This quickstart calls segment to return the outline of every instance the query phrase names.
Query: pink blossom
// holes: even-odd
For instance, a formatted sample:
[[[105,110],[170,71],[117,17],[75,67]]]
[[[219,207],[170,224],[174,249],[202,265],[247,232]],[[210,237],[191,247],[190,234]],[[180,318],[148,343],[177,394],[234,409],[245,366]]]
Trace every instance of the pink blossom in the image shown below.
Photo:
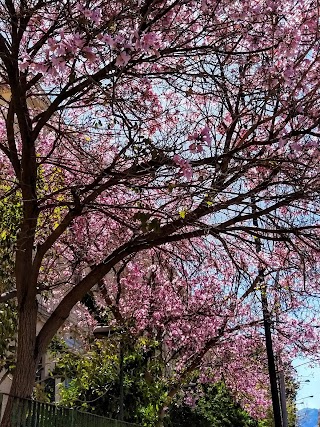
[[[131,58],[131,57],[126,51],[122,51],[117,57],[115,64],[118,66],[122,67],[126,65],[127,65]]]
[[[85,46],[82,51],[89,62],[93,62],[97,59],[97,55],[94,53],[92,48]]]
[[[201,131],[200,136],[201,134],[201,139],[209,146],[211,146],[212,138],[211,140],[210,130],[208,126],[205,126]]]
[[[25,71],[29,66],[30,65],[28,60],[26,59],[25,59],[21,62],[19,62],[19,68],[21,71]]]
[[[57,45],[56,41],[52,38],[50,38],[52,37],[48,38],[48,42],[49,48],[52,52],[53,51],[56,49]]]
[[[72,42],[75,47],[80,48],[84,45],[84,41],[81,35],[82,34],[76,33],[75,33],[72,38]]]
[[[107,34],[100,37],[100,40],[105,43],[113,49],[117,47],[117,43],[113,38],[113,37],[108,34]]]
[[[153,49],[155,51],[159,49],[160,47],[160,40],[159,35],[153,32],[150,32],[143,35],[139,42],[139,47],[140,47],[146,52],[147,52],[151,49]]]
[[[189,146],[189,150],[193,153],[199,153],[203,152],[203,148],[201,144],[194,143]]]

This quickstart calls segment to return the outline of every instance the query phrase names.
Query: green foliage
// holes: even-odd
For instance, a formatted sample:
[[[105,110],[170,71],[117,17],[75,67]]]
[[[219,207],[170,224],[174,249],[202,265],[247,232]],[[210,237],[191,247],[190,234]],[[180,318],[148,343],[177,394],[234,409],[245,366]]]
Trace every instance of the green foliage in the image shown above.
[[[173,405],[168,414],[168,417],[165,422],[165,427],[236,427],[258,427],[257,421],[251,418],[234,400],[223,383],[213,385],[206,385],[198,386],[202,389],[197,391],[200,396],[193,408],[185,404],[179,404]]]
[[[0,293],[8,291],[14,288],[14,255],[16,242],[22,213],[21,202],[19,194],[14,194],[0,199],[0,255],[1,259],[0,268]],[[0,185],[0,195],[7,192],[10,189]]]
[[[88,352],[71,352],[59,342],[53,343],[55,351],[60,352],[55,373],[70,380],[60,390],[61,404],[80,409],[99,415],[115,418],[119,418],[120,392],[120,335],[109,338],[92,343]],[[121,334],[124,355],[123,360],[124,379],[123,383],[124,401],[124,421],[135,422],[147,427],[155,427],[159,411],[166,397],[166,382],[163,376],[163,367],[157,357],[158,342],[147,340],[144,336],[133,343]],[[180,402],[178,397],[170,409],[165,422],[165,427],[258,427],[258,423],[236,404],[223,384],[203,385],[200,397],[195,408],[186,405]]]
[[[15,287],[14,264],[14,252],[22,213],[21,210],[21,202],[19,194],[13,194],[7,197],[3,197],[0,201],[0,256],[1,260],[0,265],[0,294],[13,290]],[[17,309],[15,299],[4,303],[0,303],[0,370],[12,371],[15,365],[15,355],[17,324]],[[5,194],[9,192],[10,188],[3,185],[0,188],[0,194]]]
[[[61,350],[61,345],[54,343],[55,349],[61,353],[57,360],[56,369],[54,373],[68,380],[66,385],[62,385],[60,390],[61,404],[71,407],[88,411],[97,415],[119,418],[120,406],[120,339],[122,340],[123,352],[123,369],[124,421],[135,422],[147,426],[153,426],[157,418],[158,410],[165,396],[165,389],[162,377],[162,367],[155,355],[159,343],[149,341],[143,337],[132,343],[128,338],[119,334],[106,339],[98,340],[91,344],[90,350],[85,353],[81,351],[74,353],[65,348]]]
[[[297,422],[297,410],[296,406],[295,401],[288,401],[287,403],[288,421],[288,427],[295,427]]]
[[[70,351],[60,343],[54,343],[55,349],[60,353],[60,357],[58,357],[56,366],[55,373],[62,376],[62,378],[67,379],[67,386],[60,389],[61,403],[67,406],[73,407],[75,406],[84,409],[88,409],[100,415],[99,410],[92,401],[98,401],[105,393],[109,383],[113,381],[117,372],[117,361],[113,351],[110,352],[102,346],[98,340],[87,353]],[[88,402],[92,403],[89,409]]]
[[[14,302],[0,304],[0,356],[1,354],[0,363],[0,372],[3,368],[7,371],[12,371],[15,365],[15,352],[16,342],[15,338],[17,326],[16,315],[17,317],[16,306]]]
[[[259,420],[258,425],[258,427],[274,427],[274,422],[272,408],[269,408],[269,409],[267,412],[265,419]]]

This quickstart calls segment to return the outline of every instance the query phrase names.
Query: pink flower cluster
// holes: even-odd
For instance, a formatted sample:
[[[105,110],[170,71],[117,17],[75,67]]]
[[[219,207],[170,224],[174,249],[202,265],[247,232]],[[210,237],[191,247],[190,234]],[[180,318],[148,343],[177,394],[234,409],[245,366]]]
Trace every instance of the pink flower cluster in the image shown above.
[[[178,155],[174,155],[173,158],[174,163],[181,168],[180,169],[180,170],[183,176],[189,181],[192,179],[193,171],[192,172],[192,167],[189,162],[185,159]]]
[[[200,153],[204,150],[204,146],[211,146],[212,140],[210,133],[210,130],[208,126],[206,126],[199,132],[201,133],[195,133],[188,136],[188,140],[192,141],[196,141],[189,146],[189,150],[194,153]]]

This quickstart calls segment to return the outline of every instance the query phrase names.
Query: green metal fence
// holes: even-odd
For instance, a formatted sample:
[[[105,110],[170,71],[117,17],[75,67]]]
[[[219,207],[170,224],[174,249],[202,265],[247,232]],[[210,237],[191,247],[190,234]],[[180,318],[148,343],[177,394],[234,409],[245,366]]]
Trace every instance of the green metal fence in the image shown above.
[[[52,404],[48,404],[27,399],[13,398],[13,405],[11,413],[11,427],[139,427],[138,425],[95,415],[59,406]],[[0,394],[0,409],[5,402],[7,396]]]

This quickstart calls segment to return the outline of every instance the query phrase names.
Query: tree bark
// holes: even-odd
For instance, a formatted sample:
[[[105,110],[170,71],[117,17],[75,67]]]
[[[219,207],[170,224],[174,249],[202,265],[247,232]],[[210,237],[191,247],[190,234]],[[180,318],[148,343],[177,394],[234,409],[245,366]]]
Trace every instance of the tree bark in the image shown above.
[[[19,318],[18,332],[17,361],[9,397],[1,424],[1,427],[11,427],[11,422],[13,399],[14,397],[27,398],[31,396],[33,389],[35,379],[36,369],[40,358],[36,356],[35,348],[36,336],[37,308],[36,299],[30,301],[26,301],[20,309]]]

